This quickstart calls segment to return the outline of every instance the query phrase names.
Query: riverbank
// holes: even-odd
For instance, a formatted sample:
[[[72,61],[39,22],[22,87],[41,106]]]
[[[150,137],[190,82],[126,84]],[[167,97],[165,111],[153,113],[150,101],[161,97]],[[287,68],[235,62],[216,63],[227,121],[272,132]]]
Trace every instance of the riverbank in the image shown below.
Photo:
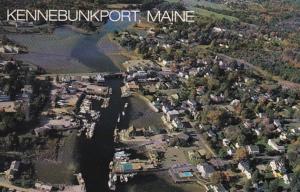
[[[92,139],[80,138],[78,146],[80,155],[79,162],[80,160],[80,169],[86,182],[87,192],[96,192],[100,189],[103,191],[109,191],[108,186],[109,164],[113,157],[114,149],[113,136],[114,128],[116,127],[117,121],[118,116],[124,105],[124,100],[121,99],[121,92],[120,88],[122,84],[122,79],[112,79],[105,82],[112,90],[112,94],[110,97],[110,103],[108,107],[100,110],[101,114],[99,122],[95,128],[94,136]]]
[[[160,113],[155,112],[149,105],[147,100],[142,96],[138,94],[134,94],[133,96],[129,98],[130,111],[129,114],[129,125],[132,125],[138,128],[147,127],[152,126],[150,127],[155,127],[159,128],[163,126],[163,123],[161,119],[162,114]]]
[[[131,51],[127,49],[123,48],[125,47],[120,46],[119,42],[114,38],[114,34],[112,33],[110,33],[105,36],[105,37],[111,44],[117,47],[118,47],[118,49],[114,51],[109,54],[108,54],[111,58],[113,60],[115,56],[119,56],[127,58],[127,60],[138,60],[142,59],[142,56],[135,51]],[[123,64],[124,62],[120,63],[117,63],[122,70],[126,70],[126,68]]]
[[[194,183],[176,184],[171,181],[170,177],[167,172],[160,172],[153,174],[141,175],[136,177],[128,183],[119,186],[119,192],[172,192],[204,192],[206,191],[204,187],[203,187],[198,184]]]
[[[89,31],[82,28],[77,27],[73,25],[67,24],[68,25],[64,25],[60,27],[66,27],[71,29],[76,32],[80,33],[84,35],[91,35],[96,33],[98,31]]]
[[[61,147],[59,147],[55,153],[56,158],[45,158],[37,159],[34,163],[36,172],[37,180],[41,181],[45,183],[58,184],[65,184],[69,185],[74,184],[75,177],[74,174],[78,172],[79,167],[78,160],[78,151],[77,146],[78,138],[75,130],[70,133],[66,133],[63,137],[60,142]],[[57,146],[56,144],[54,145],[50,144],[48,145],[49,149],[45,151],[56,150]],[[54,149],[49,148],[54,146]]]

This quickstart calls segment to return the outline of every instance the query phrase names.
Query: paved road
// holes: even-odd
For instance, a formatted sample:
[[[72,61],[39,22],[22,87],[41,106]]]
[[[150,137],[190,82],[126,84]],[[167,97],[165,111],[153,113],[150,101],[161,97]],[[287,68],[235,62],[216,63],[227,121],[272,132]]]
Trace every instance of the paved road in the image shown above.
[[[30,189],[32,188],[28,189],[19,187],[13,185],[9,182],[7,181],[2,177],[0,177],[0,186],[10,189],[11,189],[22,192],[39,192],[39,191],[35,189]]]
[[[202,135],[197,128],[196,129],[199,134],[198,138],[199,136],[199,144],[202,144],[206,149],[208,151],[214,156],[212,157],[217,157],[217,156],[210,146],[208,145],[206,141],[202,136]]]
[[[203,137],[198,126],[192,125],[194,131],[195,130],[197,133],[197,137],[199,145],[199,146],[203,146],[206,150],[208,152],[213,156],[211,157],[217,157],[216,153],[214,151]]]

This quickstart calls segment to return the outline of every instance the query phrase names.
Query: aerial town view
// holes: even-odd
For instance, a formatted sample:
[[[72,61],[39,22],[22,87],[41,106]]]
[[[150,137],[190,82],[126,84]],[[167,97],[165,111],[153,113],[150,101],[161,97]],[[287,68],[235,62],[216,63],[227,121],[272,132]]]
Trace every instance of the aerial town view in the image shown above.
[[[300,0],[13,0],[0,0],[0,191],[5,192],[204,192],[300,192]]]

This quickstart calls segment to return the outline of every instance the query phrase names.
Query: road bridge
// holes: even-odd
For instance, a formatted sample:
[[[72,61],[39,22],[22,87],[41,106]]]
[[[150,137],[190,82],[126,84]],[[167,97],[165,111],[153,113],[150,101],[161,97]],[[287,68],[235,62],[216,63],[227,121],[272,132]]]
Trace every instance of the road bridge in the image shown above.
[[[94,78],[98,76],[101,76],[107,79],[116,78],[123,78],[127,75],[123,72],[92,72],[88,73],[63,73],[59,74],[59,73],[44,74],[39,76],[40,77],[52,77],[54,78],[58,76],[59,77],[69,77],[73,78],[86,76]]]

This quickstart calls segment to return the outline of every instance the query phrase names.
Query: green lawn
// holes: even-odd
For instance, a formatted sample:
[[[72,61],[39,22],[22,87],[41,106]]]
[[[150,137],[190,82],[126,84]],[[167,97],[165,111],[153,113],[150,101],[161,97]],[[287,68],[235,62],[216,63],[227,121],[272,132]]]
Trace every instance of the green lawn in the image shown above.
[[[215,3],[209,1],[203,0],[182,0],[187,4],[193,6],[197,5],[202,6],[206,8],[211,8],[221,10],[230,10],[230,8],[223,4]]]
[[[222,14],[207,10],[206,8],[211,8],[219,10],[230,10],[230,8],[223,4],[220,4],[211,2],[204,0],[165,0],[171,3],[175,3],[180,2],[184,4],[189,10],[193,10],[198,14],[201,16],[210,17],[217,19],[223,19],[223,18],[227,19],[231,21],[237,21],[238,19],[238,18]],[[203,6],[204,8],[200,8],[196,6]]]
[[[194,7],[193,10],[198,14],[202,16],[215,18],[218,19],[223,19],[223,18],[228,20],[231,21],[238,21],[238,18],[222,14],[220,14],[215,12],[209,11],[205,9]]]
[[[205,7],[206,8],[211,8],[221,10],[230,10],[230,8],[223,4],[215,3],[205,0],[165,0],[168,2],[173,3],[177,3],[181,2],[182,3],[188,7],[195,7],[196,5]]]

